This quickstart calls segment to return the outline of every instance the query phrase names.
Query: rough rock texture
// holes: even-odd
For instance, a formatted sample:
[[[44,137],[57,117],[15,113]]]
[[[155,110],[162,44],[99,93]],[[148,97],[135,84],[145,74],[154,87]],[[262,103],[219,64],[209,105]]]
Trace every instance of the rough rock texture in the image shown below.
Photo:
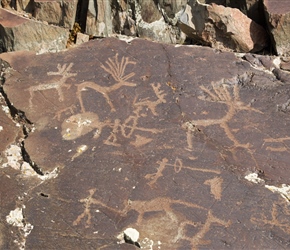
[[[34,9],[34,5],[33,1],[27,0],[15,0],[17,1],[9,0],[1,0],[1,5],[3,8],[10,9],[10,10],[13,9],[21,12],[24,11],[28,13],[32,13]]]
[[[10,116],[9,118],[10,112],[9,108],[6,104],[3,96],[1,94],[0,96],[0,106],[1,104],[0,117],[1,122],[0,129],[0,142],[1,142],[0,146],[0,150],[1,154],[0,163],[3,163],[3,157],[2,152],[11,144],[16,141],[17,141],[18,134],[21,130],[20,127],[22,126],[17,127],[15,123],[12,120]]]
[[[19,50],[25,50],[34,51],[38,53],[49,52],[56,52],[65,49],[69,34],[68,30],[55,26],[49,25],[16,15],[15,13],[2,9],[0,9],[0,35],[1,39],[0,42],[0,52],[3,52]]]
[[[75,0],[67,0],[63,1],[57,0],[35,0],[34,5],[33,16],[39,20],[49,22],[47,23],[51,24],[72,29],[73,26],[75,21],[75,17],[77,6],[77,1]]]
[[[266,21],[267,21],[272,38],[273,46],[276,51],[278,55],[290,56],[290,42],[289,44],[290,38],[290,6],[289,1],[285,0],[278,1],[272,0],[264,0],[265,13],[266,17]]]
[[[228,8],[221,5],[211,4],[213,5],[201,4],[197,2],[192,5],[188,5],[184,13],[179,17],[179,26],[184,33],[196,41],[210,46],[214,48],[230,50],[240,52],[253,52],[260,51],[268,45],[268,37],[266,31],[259,25],[250,19],[240,11],[238,9]]]
[[[285,70],[290,71],[290,58],[287,58],[286,60],[285,58],[281,64],[281,69]]]
[[[201,1],[193,0],[109,0],[82,0],[78,1],[74,0],[37,0],[33,1],[21,0],[15,1],[1,0],[1,5],[7,9],[16,9],[20,15],[44,22],[44,26],[38,22],[37,26],[34,21],[26,23],[32,27],[20,28],[26,32],[18,36],[22,37],[27,34],[31,35],[32,41],[25,39],[25,44],[30,44],[39,39],[45,38],[45,34],[49,34],[46,39],[52,38],[53,44],[57,51],[65,45],[63,32],[52,26],[50,31],[47,24],[66,28],[72,30],[75,24],[80,25],[82,34],[83,32],[91,38],[108,37],[123,35],[143,38],[165,43],[177,44],[190,43],[207,45],[217,49],[222,49],[240,52],[256,52],[273,47],[272,55],[276,51],[280,55],[288,55],[288,20],[287,1],[279,2],[278,8],[284,12],[282,18],[275,11],[277,7],[269,1],[265,1],[266,17],[270,24],[266,25],[263,0],[205,0]],[[268,33],[272,33],[273,39],[271,45]],[[35,36],[36,30],[42,30],[42,34]],[[14,46],[13,50],[23,49],[23,45],[18,48]],[[15,19],[10,17],[12,27]],[[45,51],[51,51],[53,48],[46,48]],[[71,39],[67,44],[72,45]],[[283,28],[286,32],[283,36]],[[77,42],[74,37],[73,43]],[[37,47],[33,45],[29,48]],[[7,48],[2,50],[7,51]]]
[[[98,36],[105,37],[109,36],[113,33],[112,12],[111,5],[110,1],[102,0],[96,2],[92,0],[88,0],[90,1],[82,1],[81,12],[79,12],[84,14],[80,16],[80,23],[82,27],[85,31],[86,33],[94,36]],[[85,26],[83,25],[85,22]]]
[[[245,14],[251,19],[253,20],[257,23],[261,25],[265,25],[264,12],[262,1],[263,0],[199,0],[200,3],[211,4],[213,3],[227,7],[236,8],[238,9]]]
[[[8,166],[0,169],[0,193],[2,198],[8,192],[10,200],[1,200],[0,245],[11,246],[14,240],[29,249],[137,249],[129,244],[128,237],[137,245],[145,249],[279,249],[288,247],[290,230],[289,217],[289,151],[289,75],[283,83],[269,70],[280,69],[275,57],[252,57],[248,54],[238,57],[234,54],[195,46],[172,46],[135,39],[130,44],[111,38],[92,41],[65,52],[39,55],[7,53],[0,56],[13,67],[5,73],[4,92],[15,107],[22,110],[36,128],[24,141],[22,152],[26,152],[26,160],[18,170]],[[21,189],[14,188],[21,182]],[[31,166],[29,174],[27,164]]]

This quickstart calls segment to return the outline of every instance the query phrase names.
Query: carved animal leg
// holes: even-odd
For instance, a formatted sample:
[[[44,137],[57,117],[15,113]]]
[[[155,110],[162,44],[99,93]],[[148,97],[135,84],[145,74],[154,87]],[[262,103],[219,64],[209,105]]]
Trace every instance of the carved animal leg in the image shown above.
[[[59,96],[59,100],[61,103],[64,99],[64,97],[61,87],[55,89],[57,90]]]
[[[83,113],[85,113],[85,108],[83,102],[81,93],[81,89],[78,89],[76,94],[80,104],[82,114]]]
[[[229,140],[231,140],[234,144],[233,146],[236,148],[240,147],[243,148],[248,149],[250,148],[250,144],[249,143],[245,144],[240,143],[235,137],[231,131],[228,125],[226,125],[228,124],[224,122],[220,124],[221,128],[223,128]]]
[[[105,98],[111,109],[111,112],[115,112],[116,110],[113,105],[113,104],[110,99],[110,98],[107,93],[103,92],[102,93]]]

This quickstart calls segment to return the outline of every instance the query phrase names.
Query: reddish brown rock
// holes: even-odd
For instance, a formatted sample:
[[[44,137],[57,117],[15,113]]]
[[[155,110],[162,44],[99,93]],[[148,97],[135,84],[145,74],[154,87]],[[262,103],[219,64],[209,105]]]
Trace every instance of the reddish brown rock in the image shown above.
[[[138,39],[134,40],[129,44],[112,38],[92,41],[58,54],[28,55],[11,53],[0,56],[10,63],[14,70],[5,75],[4,91],[15,106],[22,109],[35,128],[24,141],[24,147],[38,172],[41,181],[37,182],[34,175],[23,184],[26,194],[21,203],[27,227],[31,229],[25,240],[25,248],[30,249],[84,249],[134,249],[133,245],[125,244],[124,233],[139,231],[139,239],[133,234],[128,236],[145,249],[225,249],[267,249],[287,248],[289,231],[288,188],[290,173],[288,169],[289,157],[289,110],[276,108],[289,102],[289,88],[272,74],[254,66],[232,53],[219,52],[210,48],[163,45]],[[15,235],[8,230],[7,235],[15,240]]]
[[[200,4],[197,2],[191,6],[188,5],[186,11],[180,16],[179,25],[182,31],[194,40],[203,44],[209,45],[214,48],[242,52],[253,52],[260,51],[268,45],[268,37],[266,31],[259,25],[250,19],[239,10],[233,8],[229,8],[219,5],[214,4],[210,5],[204,4]]]
[[[0,45],[0,52],[14,51],[21,50],[25,50],[34,51],[38,53],[51,52],[56,52],[65,49],[69,34],[68,30],[59,27],[47,25],[41,22],[36,21],[25,18],[20,16],[13,12],[8,11],[0,8],[0,37],[2,38],[2,42]]]
[[[264,17],[264,10],[263,8],[262,1],[258,0],[208,0],[199,0],[200,3],[212,4],[213,3],[227,7],[234,8],[238,9],[246,15],[251,19],[257,23],[263,26],[264,26],[265,22]]]
[[[290,42],[289,44],[290,36],[290,6],[289,1],[285,0],[278,1],[272,0],[264,0],[264,5],[266,18],[269,29],[271,34],[273,46],[277,54],[279,55],[290,56]]]

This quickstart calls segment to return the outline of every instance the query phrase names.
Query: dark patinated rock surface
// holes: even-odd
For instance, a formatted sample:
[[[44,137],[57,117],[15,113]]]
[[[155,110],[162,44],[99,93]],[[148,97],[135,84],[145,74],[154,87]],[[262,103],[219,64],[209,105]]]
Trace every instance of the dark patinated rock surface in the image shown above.
[[[30,55],[9,53],[0,56],[13,67],[5,76],[4,90],[15,107],[22,110],[35,127],[25,140],[23,146],[29,157],[28,162],[37,174],[28,176],[19,170],[19,182],[23,180],[23,198],[13,207],[6,208],[2,227],[7,237],[1,238],[0,243],[5,246],[10,238],[17,239],[6,227],[18,228],[23,243],[27,249],[133,249],[140,245],[143,249],[275,249],[288,248],[290,231],[289,216],[289,143],[289,87],[287,82],[281,82],[266,66],[256,67],[254,59],[236,56],[232,53],[222,53],[209,48],[165,45],[136,39],[129,44],[111,38],[86,43],[74,49],[56,54]],[[25,218],[23,225],[17,226],[12,223],[12,216],[8,211],[21,211]],[[129,237],[135,246],[126,244]]]

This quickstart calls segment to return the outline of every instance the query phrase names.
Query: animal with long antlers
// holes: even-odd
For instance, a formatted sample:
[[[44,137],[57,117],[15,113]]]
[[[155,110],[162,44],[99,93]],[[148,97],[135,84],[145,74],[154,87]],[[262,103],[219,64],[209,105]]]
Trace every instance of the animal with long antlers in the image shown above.
[[[88,82],[90,81],[84,82],[82,83],[77,86],[77,96],[79,100],[81,107],[81,111],[85,113],[85,109],[83,101],[81,92],[85,89],[88,88],[95,90],[97,92],[101,93],[105,98],[110,107],[112,112],[116,111],[115,110],[114,106],[109,96],[110,93],[124,86],[133,87],[137,85],[134,83],[128,82],[126,81],[135,75],[135,73],[128,73],[130,74],[124,76],[124,73],[126,68],[128,64],[136,64],[135,62],[131,61],[130,61],[128,57],[122,57],[121,62],[118,61],[118,54],[114,57],[114,61],[111,57],[106,61],[107,67],[103,65],[101,66],[104,70],[110,74],[117,83],[114,84],[109,86],[102,86],[94,82]]]

